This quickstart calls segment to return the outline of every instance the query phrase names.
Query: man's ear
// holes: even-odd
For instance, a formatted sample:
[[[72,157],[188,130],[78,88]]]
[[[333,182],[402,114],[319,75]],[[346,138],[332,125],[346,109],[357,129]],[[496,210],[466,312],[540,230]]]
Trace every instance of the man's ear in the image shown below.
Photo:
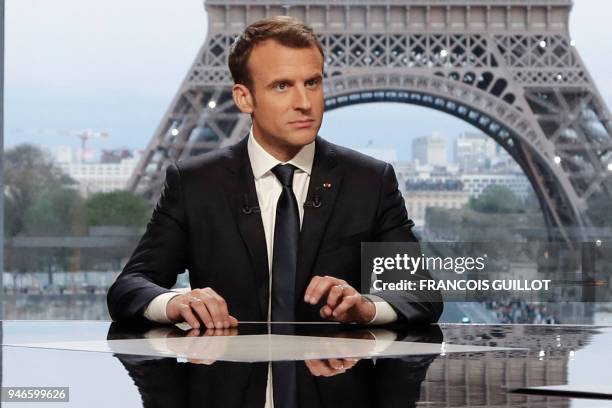
[[[254,103],[254,99],[252,94],[249,89],[245,85],[241,84],[234,84],[232,88],[232,94],[235,104],[241,112],[249,114],[253,112]]]

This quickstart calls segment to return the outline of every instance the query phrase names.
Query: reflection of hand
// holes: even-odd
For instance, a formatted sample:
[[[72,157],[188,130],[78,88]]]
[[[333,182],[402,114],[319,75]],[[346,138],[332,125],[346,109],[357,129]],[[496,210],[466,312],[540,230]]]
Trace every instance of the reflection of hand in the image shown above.
[[[224,329],[207,329],[202,335],[200,329],[192,329],[184,336],[185,340],[180,343],[173,343],[168,345],[168,348],[177,354],[187,356],[190,363],[199,364],[211,365],[220,357],[224,354],[230,336],[234,336],[238,334],[238,329],[235,327]],[[204,355],[209,358],[203,359],[195,358],[192,356]]]
[[[217,329],[215,328],[211,329],[207,329],[202,333],[200,329],[193,328],[186,332],[179,330],[175,330],[169,331],[165,338],[186,337],[209,336],[233,336],[238,334],[238,327],[233,327],[225,329]]]
[[[327,355],[336,355],[340,356],[355,355],[368,355],[375,349],[376,345],[375,337],[369,330],[352,330],[335,333],[330,337],[341,339],[349,339],[372,340],[368,342],[359,342],[357,345],[353,342],[334,342],[324,341],[325,348],[322,352]],[[356,357],[340,357],[342,358],[319,359],[306,359],[305,363],[311,374],[315,376],[321,376],[328,377],[343,373],[355,366],[360,359]]]
[[[199,328],[202,321],[208,329],[220,329],[238,326],[238,320],[230,315],[228,310],[226,301],[211,288],[206,288],[202,289],[195,289],[183,294],[173,297],[168,303],[166,309],[166,313],[170,321],[174,323],[184,321],[194,328]]]
[[[320,359],[306,360],[305,363],[311,374],[315,376],[320,376],[329,377],[344,373],[355,365],[361,359],[355,358],[345,358],[341,359]]]
[[[326,299],[326,303],[319,311],[321,317],[328,320],[344,323],[359,323],[364,324],[370,322],[374,317],[376,313],[376,308],[373,302],[362,295],[345,281],[331,276],[314,276],[306,289],[304,298],[305,302],[315,305],[323,298]]]

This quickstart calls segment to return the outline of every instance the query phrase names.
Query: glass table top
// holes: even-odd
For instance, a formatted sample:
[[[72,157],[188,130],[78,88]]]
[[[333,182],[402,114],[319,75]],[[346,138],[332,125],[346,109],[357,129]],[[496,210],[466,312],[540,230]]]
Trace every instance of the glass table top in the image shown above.
[[[43,406],[132,407],[264,407],[269,390],[268,369],[276,364],[260,358],[253,362],[227,361],[227,348],[218,353],[209,349],[230,340],[242,355],[263,355],[257,348],[268,347],[275,351],[291,346],[292,352],[299,351],[290,363],[295,386],[291,388],[294,404],[300,407],[392,407],[396,406],[451,407],[596,407],[609,405],[610,401],[508,392],[512,390],[528,387],[567,385],[574,387],[610,387],[608,380],[612,371],[612,354],[607,350],[612,341],[612,327],[553,325],[496,325],[444,324],[419,327],[398,325],[381,328],[333,324],[288,324],[242,323],[235,329],[201,332],[170,326],[149,326],[127,327],[115,323],[95,321],[3,321],[2,326],[2,387],[69,387],[69,402],[50,402]],[[110,347],[103,351],[82,345],[125,344],[150,344],[153,349],[172,353],[176,344],[197,353],[186,354],[138,353]],[[41,406],[36,401],[20,405]],[[320,354],[321,343],[329,348]],[[75,344],[80,344],[81,348],[69,349]],[[461,349],[458,345],[478,347]],[[363,345],[372,345],[364,353]],[[267,343],[261,339],[276,339]]]

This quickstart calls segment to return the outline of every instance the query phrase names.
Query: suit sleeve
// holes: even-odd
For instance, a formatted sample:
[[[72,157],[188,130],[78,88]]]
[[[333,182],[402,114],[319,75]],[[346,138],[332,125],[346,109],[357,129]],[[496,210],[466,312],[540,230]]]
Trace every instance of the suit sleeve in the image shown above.
[[[177,276],[186,270],[186,244],[187,224],[179,168],[173,163],[166,169],[166,177],[161,196],[154,210],[143,236],[123,270],[110,288],[107,295],[107,303],[112,320],[121,321],[143,320],[144,308],[158,295],[169,292],[171,287],[176,283]]]
[[[414,225],[413,221],[408,218],[404,200],[398,188],[398,183],[392,165],[386,164],[382,176],[379,203],[376,217],[377,221],[375,227],[375,242],[415,242],[410,247],[411,256],[419,257],[421,252],[417,239],[411,230]],[[390,304],[397,312],[399,321],[414,323],[426,323],[437,322],[443,310],[443,304],[441,295],[439,291],[414,292],[402,291],[381,291],[374,293]],[[429,272],[422,268],[413,275],[409,275],[404,272],[390,271],[385,272],[385,282],[398,282],[404,279],[431,279]]]

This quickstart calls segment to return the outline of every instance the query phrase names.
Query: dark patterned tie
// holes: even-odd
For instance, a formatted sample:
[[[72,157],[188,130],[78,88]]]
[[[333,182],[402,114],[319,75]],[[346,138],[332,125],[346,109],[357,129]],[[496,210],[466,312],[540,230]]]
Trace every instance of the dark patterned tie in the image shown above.
[[[281,321],[290,322],[295,321],[295,286],[297,263],[297,259],[300,224],[297,200],[293,192],[292,185],[295,167],[289,164],[275,166],[272,171],[282,185],[282,192],[277,203],[274,233],[272,271],[271,321]]]

